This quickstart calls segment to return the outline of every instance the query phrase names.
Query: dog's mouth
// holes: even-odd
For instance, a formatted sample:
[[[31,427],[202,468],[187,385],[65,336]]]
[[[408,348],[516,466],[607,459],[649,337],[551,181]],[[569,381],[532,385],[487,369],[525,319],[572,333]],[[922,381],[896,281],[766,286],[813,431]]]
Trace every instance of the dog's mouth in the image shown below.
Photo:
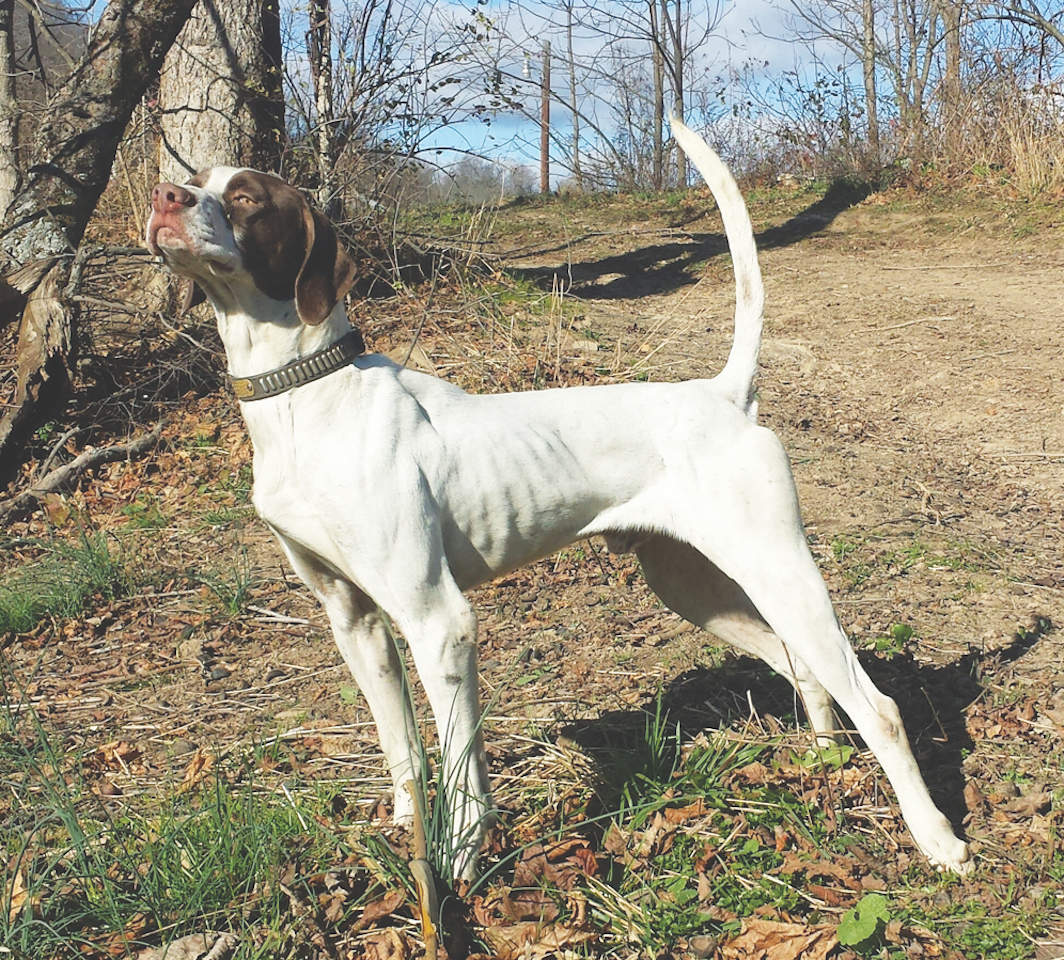
[[[157,213],[149,220],[146,237],[148,248],[153,254],[166,256],[170,251],[185,250],[192,251],[192,245],[186,233],[179,225],[172,222],[166,217]]]
[[[164,255],[166,251],[175,248],[188,248],[189,244],[186,239],[177,232],[173,227],[166,224],[162,224],[152,228],[148,238],[148,244],[151,251],[156,255]]]
[[[149,222],[146,233],[147,246],[154,255],[163,257],[170,269],[180,274],[192,276],[227,276],[233,273],[236,267],[224,249],[190,237],[183,224],[172,221],[164,215],[155,214]]]

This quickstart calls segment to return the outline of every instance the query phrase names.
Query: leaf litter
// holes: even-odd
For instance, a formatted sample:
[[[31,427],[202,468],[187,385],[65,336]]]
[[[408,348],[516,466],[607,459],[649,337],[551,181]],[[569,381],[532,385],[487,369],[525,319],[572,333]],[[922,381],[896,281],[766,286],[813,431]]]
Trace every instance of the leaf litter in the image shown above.
[[[877,936],[900,956],[994,956],[972,933],[985,918],[1036,917],[1033,939],[1051,945],[1062,879],[1062,772],[1050,762],[1064,741],[1060,590],[1059,476],[1037,450],[1053,448],[1056,426],[1029,370],[1026,392],[1010,388],[1007,362],[990,357],[978,375],[998,406],[978,415],[1016,443],[1014,452],[988,442],[949,354],[979,354],[980,325],[954,323],[949,345],[923,322],[885,337],[873,353],[866,326],[847,315],[863,302],[904,312],[947,291],[880,289],[860,278],[842,305],[798,312],[837,276],[855,284],[845,244],[875,248],[890,226],[889,214],[857,211],[837,233],[764,253],[772,309],[767,335],[809,342],[813,359],[796,368],[769,348],[760,405],[792,453],[814,550],[849,629],[876,681],[897,699],[930,785],[974,840],[983,868],[961,881],[939,882],[915,854],[877,766],[862,752],[815,770],[800,762],[808,742],[792,730],[796,706],[787,688],[747,659],[719,655],[705,636],[686,629],[660,644],[677,623],[642,586],[633,562],[586,543],[477,590],[493,774],[508,830],[495,839],[489,863],[500,865],[488,884],[465,898],[466,953],[501,956],[640,955],[634,921],[688,894],[703,927],[655,933],[658,955],[771,958],[847,956],[836,931],[871,891],[890,902]],[[110,804],[181,789],[194,796],[220,775],[218,757],[268,743],[258,768],[265,779],[336,786],[348,800],[330,830],[384,830],[401,854],[404,838],[381,821],[387,780],[365,706],[340,692],[349,684],[314,602],[283,567],[267,533],[249,517],[250,448],[234,404],[223,395],[186,396],[169,411],[164,444],[144,461],[109,465],[67,497],[49,497],[43,512],[9,526],[11,565],[34,558],[35,543],[89,526],[119,539],[144,578],[128,595],[98,602],[67,622],[48,622],[9,643],[5,655],[21,699],[81,757],[80,775]],[[720,725],[739,741],[769,744],[759,758],[732,773],[728,805],[712,809],[696,798],[666,803],[637,828],[607,818],[589,782],[603,741],[638,739],[658,688],[685,737]],[[548,364],[536,314],[522,315],[512,341],[502,325],[474,326],[457,287],[427,321],[420,346],[435,365],[466,386],[493,389],[606,380],[599,355],[576,349]],[[338,864],[347,885],[312,878],[303,937],[323,955],[405,958],[419,955],[409,894],[398,886],[372,888],[363,863]],[[656,355],[674,376],[703,373],[727,349],[727,275],[711,265],[710,282],[672,292],[654,310],[702,318],[706,334],[665,345]],[[569,328],[594,333],[614,356],[636,347],[650,321],[641,298],[584,302]],[[421,309],[414,301],[366,307],[367,333],[376,346],[401,345]],[[1035,307],[1016,311],[1006,333],[1028,359],[1049,355],[1051,328]],[[118,955],[159,935],[143,917],[130,916],[119,933],[89,935],[98,956]],[[242,550],[250,560],[249,602],[227,615],[203,577],[205,570],[236,583]],[[13,869],[4,894],[9,916],[40,909],[23,867]],[[949,250],[917,231],[896,256],[971,258],[960,240]],[[767,812],[785,793],[822,818],[814,828],[794,813],[773,824]],[[995,289],[967,275],[964,292],[990,318]],[[871,648],[898,623],[916,627],[890,655]],[[587,249],[574,283],[587,285],[601,250]],[[817,284],[802,277],[810,242],[819,251]],[[833,368],[856,359],[864,366],[857,380]],[[773,900],[760,889],[765,882],[794,889]],[[607,901],[629,911],[623,925],[605,911]],[[773,286],[780,275],[799,278],[786,293]],[[4,782],[19,786],[28,774],[4,770]],[[931,388],[937,364],[948,386]],[[643,876],[648,890],[627,889]]]

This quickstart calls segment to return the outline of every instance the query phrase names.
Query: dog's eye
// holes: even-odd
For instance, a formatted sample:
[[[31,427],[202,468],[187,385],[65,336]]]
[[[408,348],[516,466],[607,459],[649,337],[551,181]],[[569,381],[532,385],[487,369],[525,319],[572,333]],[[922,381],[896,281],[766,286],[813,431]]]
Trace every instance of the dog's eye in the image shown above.
[[[240,194],[233,197],[233,203],[240,204],[254,204],[258,202],[255,199],[248,195],[244,194]]]

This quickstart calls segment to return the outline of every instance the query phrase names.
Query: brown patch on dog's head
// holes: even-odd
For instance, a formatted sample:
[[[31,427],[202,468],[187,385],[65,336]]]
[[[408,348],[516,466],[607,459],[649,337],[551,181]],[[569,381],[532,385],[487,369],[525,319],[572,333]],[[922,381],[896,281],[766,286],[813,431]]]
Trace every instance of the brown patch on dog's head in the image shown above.
[[[232,226],[245,266],[259,289],[275,300],[295,300],[297,314],[303,323],[320,324],[349,291],[355,280],[355,265],[338,241],[334,228],[324,216],[312,208],[300,191],[276,177],[254,171],[241,171],[230,178],[222,197],[223,209]]]

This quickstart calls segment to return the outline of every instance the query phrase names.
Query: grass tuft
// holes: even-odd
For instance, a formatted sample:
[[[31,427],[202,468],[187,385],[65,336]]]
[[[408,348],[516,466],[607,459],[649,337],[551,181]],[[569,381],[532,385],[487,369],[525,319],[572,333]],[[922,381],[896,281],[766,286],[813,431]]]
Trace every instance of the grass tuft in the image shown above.
[[[267,790],[257,782],[253,763],[236,763],[235,768],[206,779],[196,788],[150,793],[141,801],[101,796],[87,777],[89,748],[79,750],[48,728],[29,704],[5,682],[5,706],[0,716],[0,760],[4,780],[22,786],[0,826],[0,942],[17,957],[46,959],[76,951],[93,956],[135,954],[142,945],[168,942],[201,929],[279,931],[291,922],[290,897],[315,898],[298,868],[300,861],[315,865],[334,857],[336,837],[320,827],[328,801],[295,801],[291,794]]]
[[[68,619],[82,612],[92,598],[99,597],[109,602],[129,590],[130,581],[120,553],[109,538],[101,532],[83,530],[75,542],[54,541],[43,546],[41,557],[8,573],[0,589],[0,633],[25,633],[46,619]]]

